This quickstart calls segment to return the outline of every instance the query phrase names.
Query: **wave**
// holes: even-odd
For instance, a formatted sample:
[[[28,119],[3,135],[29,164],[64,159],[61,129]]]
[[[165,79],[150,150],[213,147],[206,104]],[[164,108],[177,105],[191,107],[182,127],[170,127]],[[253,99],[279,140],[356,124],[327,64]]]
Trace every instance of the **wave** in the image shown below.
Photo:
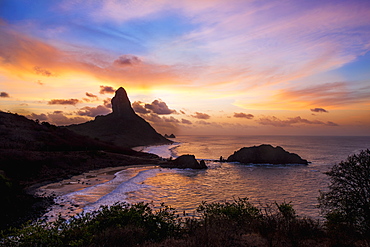
[[[143,170],[139,172],[133,177],[132,177],[127,180],[127,176],[124,171],[118,172],[115,179],[111,181],[118,185],[114,190],[107,194],[106,194],[93,203],[90,204],[84,207],[83,212],[90,212],[98,209],[102,205],[112,205],[118,202],[127,202],[127,194],[133,192],[146,188],[150,188],[151,186],[144,183],[147,179],[155,176],[161,169],[157,168],[155,169]]]
[[[177,158],[178,156],[176,151],[175,150],[177,147],[181,145],[181,143],[172,143],[174,144],[165,145],[149,146],[143,147],[140,151],[144,152],[149,153],[155,154],[163,158]]]

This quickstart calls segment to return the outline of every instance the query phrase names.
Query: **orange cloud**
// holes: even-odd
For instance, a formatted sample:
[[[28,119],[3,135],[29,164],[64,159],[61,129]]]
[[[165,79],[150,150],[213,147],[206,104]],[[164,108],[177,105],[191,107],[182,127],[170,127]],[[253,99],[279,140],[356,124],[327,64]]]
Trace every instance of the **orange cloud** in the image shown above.
[[[366,86],[361,88],[355,89],[350,89],[345,82],[337,82],[335,83],[329,83],[307,87],[302,89],[298,89],[290,88],[281,90],[278,94],[275,95],[274,100],[277,102],[282,101],[286,101],[290,104],[294,104],[294,102],[306,102],[307,106],[319,105],[323,105],[327,107],[346,107],[350,105],[357,104],[366,104],[369,102],[370,94],[370,86]]]
[[[293,125],[297,124],[316,125],[336,126],[338,126],[339,125],[335,123],[330,121],[326,122],[324,122],[317,120],[310,120],[302,118],[299,116],[293,118],[289,118],[286,120],[282,120],[274,116],[270,117],[264,117],[260,118],[257,122],[262,125],[270,125],[276,127],[290,127]]]
[[[179,85],[188,83],[188,81],[181,79],[184,73],[181,67],[160,65],[143,61],[135,56],[131,55],[122,55],[115,59],[105,54],[101,54],[95,51],[88,51],[84,50],[69,52],[26,35],[12,30],[10,25],[0,26],[0,36],[2,37],[0,41],[0,72],[6,76],[19,79],[41,81],[39,77],[58,77],[58,83],[63,83],[63,79],[68,75],[74,75],[74,78],[81,78],[88,76],[95,78],[99,81],[109,81],[112,85],[122,86],[122,82],[126,82],[128,88],[137,89],[159,87],[176,83]],[[94,52],[93,56],[89,55]]]
[[[264,93],[264,97],[259,97],[248,102],[246,101],[238,101],[234,104],[241,107],[246,108],[265,110],[302,110],[313,109],[317,112],[321,109],[328,111],[327,109],[349,109],[353,108],[364,109],[369,109],[370,86],[353,86],[345,82],[336,82],[332,83],[326,83],[318,85],[307,86],[302,88],[290,87],[274,91],[270,91],[266,90]],[[323,108],[314,108],[318,105],[323,106]]]

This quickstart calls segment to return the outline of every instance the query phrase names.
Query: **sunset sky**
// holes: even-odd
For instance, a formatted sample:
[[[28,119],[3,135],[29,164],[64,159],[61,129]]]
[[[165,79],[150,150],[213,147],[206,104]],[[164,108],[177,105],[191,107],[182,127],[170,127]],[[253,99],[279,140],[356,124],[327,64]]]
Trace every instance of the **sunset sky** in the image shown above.
[[[366,0],[194,0],[63,0],[59,1],[39,0],[0,0],[0,110],[24,115],[30,118],[61,125],[86,122],[111,111],[110,100],[119,86],[125,88],[136,112],[150,123],[162,134],[273,135],[370,135],[370,1]]]

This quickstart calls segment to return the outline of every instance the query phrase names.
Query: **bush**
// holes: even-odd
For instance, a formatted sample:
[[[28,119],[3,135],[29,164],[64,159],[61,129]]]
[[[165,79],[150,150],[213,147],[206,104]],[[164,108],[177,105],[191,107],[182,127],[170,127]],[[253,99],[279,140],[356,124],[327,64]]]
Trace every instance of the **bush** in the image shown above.
[[[66,221],[60,218],[55,222],[51,223],[38,222],[31,225],[27,225],[20,229],[15,229],[6,235],[1,236],[2,240],[0,242],[0,246],[133,246],[147,242],[156,242],[176,235],[180,228],[180,220],[175,211],[171,208],[162,204],[158,210],[153,211],[149,205],[145,203],[139,203],[132,205],[124,203],[119,203],[110,207],[104,206],[92,213],[78,215]]]
[[[354,231],[363,236],[370,236],[370,150],[366,150],[354,155],[349,156],[346,160],[339,163],[333,166],[330,171],[326,173],[330,178],[329,192],[321,192],[319,200],[322,211],[327,221],[327,225],[329,230],[337,232],[340,231],[345,234],[350,235]]]

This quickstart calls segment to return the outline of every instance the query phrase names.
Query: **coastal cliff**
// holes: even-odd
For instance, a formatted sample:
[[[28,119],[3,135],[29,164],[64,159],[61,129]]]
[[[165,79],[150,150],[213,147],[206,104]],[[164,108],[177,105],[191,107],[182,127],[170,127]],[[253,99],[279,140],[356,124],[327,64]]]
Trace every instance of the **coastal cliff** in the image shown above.
[[[105,141],[121,147],[130,147],[160,144],[170,144],[172,142],[156,132],[152,126],[142,118],[135,113],[131,106],[131,104],[124,88],[120,87],[116,92],[114,97],[111,99],[113,113],[103,116],[98,116],[92,121],[75,125],[65,126],[69,129],[79,134]]]

